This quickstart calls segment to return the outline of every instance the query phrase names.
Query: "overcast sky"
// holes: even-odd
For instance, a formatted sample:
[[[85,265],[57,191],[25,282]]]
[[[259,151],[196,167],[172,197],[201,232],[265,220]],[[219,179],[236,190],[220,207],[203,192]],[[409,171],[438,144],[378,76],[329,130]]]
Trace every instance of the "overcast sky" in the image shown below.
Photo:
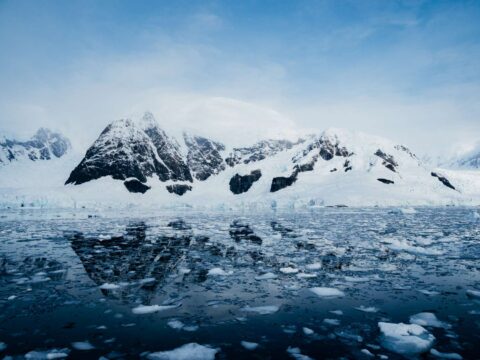
[[[27,136],[40,126],[52,127],[68,135],[77,149],[83,151],[110,121],[124,117],[134,117],[149,109],[166,128],[188,128],[226,141],[266,136],[293,136],[305,130],[320,131],[329,127],[343,127],[388,137],[409,146],[418,153],[444,154],[463,144],[468,145],[480,139],[480,1],[340,1],[277,1],[128,1],[114,0],[48,1],[0,0],[0,130],[6,135]]]

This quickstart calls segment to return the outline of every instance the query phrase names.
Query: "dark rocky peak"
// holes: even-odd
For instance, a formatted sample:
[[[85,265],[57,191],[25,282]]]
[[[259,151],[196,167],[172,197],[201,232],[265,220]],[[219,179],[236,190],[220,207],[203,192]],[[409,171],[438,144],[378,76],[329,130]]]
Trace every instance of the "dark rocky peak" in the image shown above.
[[[302,161],[313,152],[315,154],[311,157],[317,159],[319,155],[323,160],[328,161],[332,159],[336,156],[341,157],[348,157],[354,154],[351,152],[344,146],[341,146],[338,137],[335,135],[331,135],[324,133],[318,137],[314,137],[309,141],[307,143],[306,147],[300,152],[295,155],[292,160],[296,163],[302,162]]]
[[[72,172],[65,183],[80,184],[105,176],[110,176],[115,179],[122,180],[133,177],[137,179],[141,182],[146,182],[146,178],[158,173],[160,179],[168,179],[169,170],[159,160],[152,142],[145,132],[138,127],[129,119],[122,119],[113,122],[104,129],[99,137],[87,151],[84,158],[80,163]]]
[[[156,150],[158,157],[168,169],[170,173],[169,178],[186,181],[193,181],[192,176],[183,156],[182,156],[178,142],[173,138],[169,137],[159,126],[152,113],[146,112],[138,124],[151,140]]]
[[[192,136],[184,132],[184,140],[188,150],[187,159],[187,163],[194,177],[198,180],[203,181],[207,179],[212,175],[215,175],[224,170],[225,170],[225,164],[221,152],[225,151],[225,146],[222,144],[200,136]]]
[[[406,153],[412,158],[418,160],[419,160],[417,156],[407,147],[403,145],[395,145],[395,147],[394,148],[399,151],[402,151]]]
[[[295,142],[287,140],[267,140],[261,141],[249,147],[234,148],[233,150],[225,160],[228,165],[232,167],[240,163],[247,164],[251,162],[256,162],[275,155],[280,152],[290,149],[296,145],[304,142],[306,140],[300,139]]]
[[[0,141],[0,164],[5,164],[12,161],[24,159],[28,159],[33,161],[40,160],[49,160],[53,158],[59,158],[65,155],[71,147],[70,141],[63,135],[45,128],[40,128],[29,141],[21,141],[14,139],[4,139]]]
[[[456,189],[446,177],[440,174],[435,172],[431,172],[431,176],[437,178],[442,184],[451,189],[456,190]]]

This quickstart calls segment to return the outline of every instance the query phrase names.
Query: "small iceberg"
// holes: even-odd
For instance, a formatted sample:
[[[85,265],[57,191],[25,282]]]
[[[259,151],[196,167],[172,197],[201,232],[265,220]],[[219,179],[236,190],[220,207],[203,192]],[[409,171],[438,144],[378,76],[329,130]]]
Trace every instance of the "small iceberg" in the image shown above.
[[[242,341],[241,340],[241,345],[246,349],[252,351],[258,348],[259,344],[254,342]]]
[[[180,306],[181,305],[141,305],[132,309],[133,314],[148,314],[167,310],[176,308]]]
[[[266,305],[268,306],[263,306],[253,307],[247,306],[243,308],[242,307],[242,311],[249,312],[257,313],[261,315],[265,315],[274,313],[278,311],[279,309],[279,307],[274,305]]]
[[[326,287],[313,287],[315,288],[310,288],[310,291],[314,293],[316,295],[320,297],[328,298],[337,297],[341,297],[345,296],[345,293],[339,289]]]
[[[431,333],[421,326],[416,324],[393,323],[379,322],[378,324],[381,333],[380,342],[384,348],[393,352],[403,355],[415,355],[427,352],[433,345],[435,338]]]
[[[446,329],[450,327],[450,325],[446,323],[439,320],[438,319],[435,314],[428,312],[423,312],[411,316],[409,320],[411,324],[416,324],[421,326],[425,326],[439,328],[446,328]]]
[[[189,343],[177,348],[169,351],[165,351],[150,353],[147,357],[148,359],[157,360],[214,360],[216,355],[219,351],[219,349],[208,346],[202,345],[195,343]]]

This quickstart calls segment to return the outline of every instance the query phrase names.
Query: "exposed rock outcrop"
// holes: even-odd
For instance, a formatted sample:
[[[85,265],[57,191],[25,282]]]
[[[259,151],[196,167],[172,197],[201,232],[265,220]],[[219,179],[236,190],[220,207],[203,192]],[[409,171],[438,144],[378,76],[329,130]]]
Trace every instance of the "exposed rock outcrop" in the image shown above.
[[[253,170],[250,174],[242,176],[238,174],[232,177],[229,183],[230,191],[235,194],[240,194],[246,192],[250,189],[254,182],[258,181],[261,178],[262,174],[260,170]]]

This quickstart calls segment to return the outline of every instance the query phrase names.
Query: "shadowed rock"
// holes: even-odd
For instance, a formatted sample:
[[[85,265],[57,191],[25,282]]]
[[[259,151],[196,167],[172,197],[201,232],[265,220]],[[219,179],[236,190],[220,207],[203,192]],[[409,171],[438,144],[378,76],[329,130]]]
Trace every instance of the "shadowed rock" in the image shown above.
[[[253,170],[250,174],[242,176],[238,174],[232,177],[229,183],[230,191],[235,194],[240,194],[246,192],[250,189],[254,182],[258,181],[262,175],[260,170]]]
[[[380,182],[384,183],[385,184],[394,184],[394,181],[388,179],[382,178],[380,178],[376,179]]]
[[[124,184],[128,191],[132,193],[141,193],[143,194],[151,188],[151,187],[144,184],[137,179],[136,178],[132,178],[124,181]]]
[[[435,172],[431,172],[431,176],[438,178],[438,179],[442,184],[451,189],[456,190],[456,188],[452,185],[448,179]]]
[[[184,195],[187,191],[191,191],[192,190],[192,186],[184,184],[175,184],[171,185],[167,185],[166,188],[169,193],[174,193],[180,196]]]

